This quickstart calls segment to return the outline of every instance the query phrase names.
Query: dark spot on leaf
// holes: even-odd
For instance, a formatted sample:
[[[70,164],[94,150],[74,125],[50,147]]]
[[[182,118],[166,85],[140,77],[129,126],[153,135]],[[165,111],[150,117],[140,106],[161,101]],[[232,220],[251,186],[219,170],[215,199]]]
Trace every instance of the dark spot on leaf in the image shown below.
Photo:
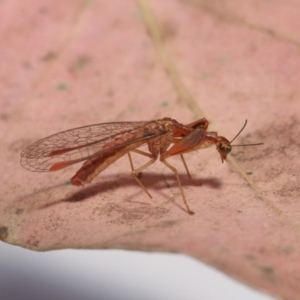
[[[40,58],[42,59],[40,60],[47,62],[53,60],[57,58],[57,54],[55,52],[51,51],[48,52]]]
[[[15,214],[19,215],[23,213],[24,211],[24,209],[22,208],[17,208],[15,212]]]
[[[169,40],[174,38],[176,35],[177,34],[175,25],[173,23],[169,22],[164,22],[160,27],[160,31],[162,40],[165,42]]]
[[[284,254],[287,255],[291,254],[293,251],[294,250],[292,246],[288,245],[286,246],[285,246],[279,249],[279,252]]]
[[[24,61],[22,64],[23,68],[26,70],[30,70],[32,68],[32,64],[28,61]]]
[[[27,244],[31,246],[38,247],[39,245],[39,241],[38,240],[34,238],[29,238],[31,239],[27,240]]]
[[[0,119],[3,121],[8,121],[9,119],[9,115],[4,113],[0,114]]]
[[[39,13],[43,14],[47,14],[48,12],[48,8],[46,7],[40,7],[39,9]]]
[[[274,30],[272,29],[267,28],[266,30],[267,34],[271,35],[269,36],[274,36],[275,34]]]
[[[167,101],[163,101],[158,105],[161,107],[168,107],[169,106],[169,102]]]
[[[127,108],[127,111],[130,113],[134,113],[138,112],[138,109],[136,107],[130,106]]]
[[[272,267],[268,266],[259,266],[260,269],[263,273],[265,275],[270,276],[268,275],[273,275],[274,273],[274,269]]]
[[[114,90],[111,88],[110,87],[106,93],[107,96],[111,98],[112,97],[114,96]]]
[[[256,259],[254,255],[250,254],[245,255],[245,258],[250,261],[254,261]]]
[[[224,247],[220,247],[218,250],[220,251],[218,252],[225,254],[230,253],[230,250],[228,248]]]
[[[68,85],[66,83],[62,82],[57,84],[56,84],[54,88],[58,91],[64,91],[68,89]]]
[[[0,227],[0,240],[5,241],[7,239],[8,235],[8,228],[4,226],[2,227]]]
[[[78,56],[73,64],[72,69],[73,70],[80,70],[84,68],[89,64],[91,63],[92,59],[90,56],[86,55],[82,55]]]
[[[214,74],[208,71],[202,71],[199,75],[199,76],[201,80],[205,80],[210,79],[213,75]]]

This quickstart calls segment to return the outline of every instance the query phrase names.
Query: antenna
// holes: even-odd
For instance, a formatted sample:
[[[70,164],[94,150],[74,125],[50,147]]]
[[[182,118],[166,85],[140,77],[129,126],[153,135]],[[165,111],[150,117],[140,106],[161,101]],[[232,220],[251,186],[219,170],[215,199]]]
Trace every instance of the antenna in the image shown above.
[[[231,144],[240,134],[246,126],[247,124],[247,119],[246,119],[244,124],[243,126],[236,136],[230,141],[230,145],[233,146],[252,146],[261,145],[264,143],[259,143],[245,144],[231,145]]]
[[[244,124],[242,128],[241,129],[237,134],[230,142],[230,144],[238,137],[243,130],[247,124],[247,119],[246,119]]]
[[[254,143],[252,144],[245,144],[231,145],[232,146],[250,146],[263,145],[263,143]]]

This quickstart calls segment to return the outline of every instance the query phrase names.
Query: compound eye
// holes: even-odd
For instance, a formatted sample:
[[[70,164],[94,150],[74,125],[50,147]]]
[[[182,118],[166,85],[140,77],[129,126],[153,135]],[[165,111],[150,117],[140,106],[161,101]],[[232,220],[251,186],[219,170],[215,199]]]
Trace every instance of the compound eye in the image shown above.
[[[232,149],[232,147],[229,143],[221,142],[218,146],[218,150],[220,154],[226,154],[226,155],[230,153]]]

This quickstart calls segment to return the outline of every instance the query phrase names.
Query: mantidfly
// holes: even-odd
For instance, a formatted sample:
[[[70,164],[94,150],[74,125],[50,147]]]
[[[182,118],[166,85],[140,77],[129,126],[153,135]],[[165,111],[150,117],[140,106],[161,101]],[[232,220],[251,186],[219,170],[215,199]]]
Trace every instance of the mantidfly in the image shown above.
[[[231,151],[233,146],[242,146],[259,145],[262,143],[242,145],[230,145],[246,126],[247,120],[242,128],[232,141],[228,141],[225,137],[218,136],[217,132],[207,132],[209,122],[204,118],[198,120],[192,123],[185,125],[179,123],[175,120],[170,118],[164,118],[158,120],[143,122],[115,122],[98,124],[81,127],[65,131],[46,137],[27,147],[21,154],[21,165],[26,169],[31,171],[42,172],[57,171],[77,163],[84,161],[81,167],[71,179],[72,185],[82,186],[90,182],[101,172],[118,159],[127,154],[129,159],[133,177],[146,194],[152,199],[152,196],[143,184],[138,177],[139,173],[154,163],[159,156],[161,162],[175,174],[184,204],[188,213],[193,215],[193,211],[189,208],[176,168],[171,165],[166,159],[172,156],[180,155],[188,177],[192,180],[192,178],[184,158],[183,154],[215,145],[221,157],[222,162],[226,160],[227,156]],[[140,167],[135,169],[132,162],[131,152],[139,154],[150,158],[149,161]],[[137,149],[143,145],[148,145],[148,152]]]

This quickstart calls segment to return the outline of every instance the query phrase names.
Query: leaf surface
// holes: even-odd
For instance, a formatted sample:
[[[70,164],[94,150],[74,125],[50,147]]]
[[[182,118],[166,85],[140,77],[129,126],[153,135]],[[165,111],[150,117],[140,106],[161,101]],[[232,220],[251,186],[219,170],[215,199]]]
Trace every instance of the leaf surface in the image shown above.
[[[299,53],[300,5],[297,1],[200,1],[158,0],[148,1],[96,1],[70,0],[54,3],[49,0],[32,1],[30,6],[21,1],[5,1],[1,3],[0,37],[2,41],[2,58],[0,100],[1,173],[0,236],[3,241],[39,251],[66,248],[116,248],[179,252],[185,253],[204,261],[250,285],[286,299],[297,299],[300,292],[300,249],[299,152],[300,144],[299,99],[300,57]],[[222,164],[216,150],[211,148],[188,154],[186,160],[193,178],[202,186],[196,186],[187,178],[181,160],[175,157],[168,160],[178,170],[189,205],[196,212],[193,217],[186,213],[174,175],[162,164],[158,162],[142,172],[141,180],[154,198],[150,199],[132,178],[128,158],[124,157],[102,173],[89,185],[82,189],[68,183],[80,165],[49,173],[33,173],[21,168],[19,161],[21,151],[30,144],[46,136],[68,129],[95,123],[123,121],[145,121],[170,116],[185,125],[205,116],[210,122],[209,129],[231,140],[248,118],[248,125],[235,143],[241,144],[263,142],[263,146],[234,148],[227,164]],[[141,166],[148,158],[133,154],[135,168]]]

